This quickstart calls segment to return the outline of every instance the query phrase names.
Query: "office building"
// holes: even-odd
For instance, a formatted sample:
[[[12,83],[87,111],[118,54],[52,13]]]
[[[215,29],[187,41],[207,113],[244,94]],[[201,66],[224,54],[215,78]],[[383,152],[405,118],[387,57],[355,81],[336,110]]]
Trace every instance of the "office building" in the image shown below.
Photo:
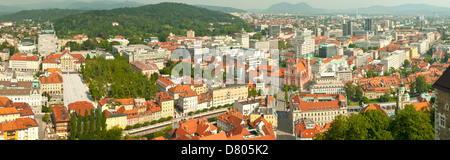
[[[269,29],[269,37],[274,37],[278,36],[281,32],[281,26],[279,25],[271,25]]]
[[[315,49],[314,47],[315,45],[315,41],[312,37],[312,31],[309,30],[305,28],[301,29],[303,30],[296,31],[296,33],[295,38],[291,40],[291,44],[292,44],[296,53],[296,57],[300,57],[303,55],[309,54],[313,54]]]

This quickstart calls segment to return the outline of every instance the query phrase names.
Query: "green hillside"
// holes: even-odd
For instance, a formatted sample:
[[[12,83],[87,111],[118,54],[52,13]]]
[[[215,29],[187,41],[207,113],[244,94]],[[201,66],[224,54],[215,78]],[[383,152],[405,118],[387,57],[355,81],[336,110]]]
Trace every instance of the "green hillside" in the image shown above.
[[[143,38],[147,38],[153,36],[159,37],[160,40],[164,40],[171,32],[177,35],[185,35],[187,30],[191,29],[195,31],[196,36],[217,35],[231,34],[238,32],[243,28],[248,31],[252,30],[250,25],[239,18],[226,13],[221,12],[179,3],[165,3],[154,4],[130,8],[121,8],[109,10],[99,10],[87,11],[79,14],[66,16],[53,21],[58,36],[71,36],[83,33],[91,37],[98,37],[107,38],[119,35],[127,37],[131,37],[136,35]],[[113,26],[111,22],[118,22],[119,26]],[[224,24],[218,22],[230,22]],[[209,23],[213,23],[212,27]]]
[[[34,21],[38,22],[51,21],[68,15],[77,14],[83,12],[83,10],[67,9],[39,9],[37,10],[25,10],[14,13],[7,14],[3,15],[0,15],[0,22],[9,21],[20,21],[26,19],[31,19]]]

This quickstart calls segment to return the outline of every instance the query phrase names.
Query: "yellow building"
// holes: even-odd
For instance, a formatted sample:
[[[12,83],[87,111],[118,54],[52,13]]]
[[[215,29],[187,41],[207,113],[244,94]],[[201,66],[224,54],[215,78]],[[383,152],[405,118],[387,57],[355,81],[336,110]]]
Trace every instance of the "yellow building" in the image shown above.
[[[0,122],[8,121],[12,121],[20,117],[20,114],[18,110],[14,107],[6,107],[4,108],[0,108]]]
[[[273,127],[277,127],[277,119],[275,115],[271,114],[264,114],[263,117],[265,119],[270,123],[271,123]],[[250,114],[250,122],[253,122],[258,118],[262,116],[259,114]]]
[[[193,90],[196,91],[197,94],[199,95],[207,92],[207,88],[206,84],[195,84],[193,85],[192,86]]]
[[[6,121],[2,123],[0,123],[0,140],[38,140],[38,128],[39,126],[35,120],[29,117],[24,117],[26,118],[18,118],[14,120],[10,121]]]
[[[241,98],[247,98],[248,96],[248,86],[245,84],[228,84],[226,85],[212,85],[208,92],[212,94],[212,106],[216,106],[235,103],[234,102],[237,100]]]
[[[158,92],[156,95],[156,102],[158,106],[161,106],[161,118],[174,117],[174,101],[173,97],[172,97],[166,92]]]
[[[125,129],[125,128],[127,125],[127,114],[113,114],[110,112],[106,110],[106,118],[107,116],[106,123],[106,128],[107,130],[113,128],[114,126],[118,126],[120,128]]]
[[[378,87],[376,88],[371,88],[363,89],[363,96],[367,97],[369,99],[377,99],[386,94],[386,92],[390,92],[391,90],[391,88],[389,87]]]
[[[48,77],[44,76],[39,77],[39,78],[41,85],[41,93],[60,94],[64,93],[63,92],[63,80],[62,76],[58,73],[54,72],[55,73],[51,73]]]

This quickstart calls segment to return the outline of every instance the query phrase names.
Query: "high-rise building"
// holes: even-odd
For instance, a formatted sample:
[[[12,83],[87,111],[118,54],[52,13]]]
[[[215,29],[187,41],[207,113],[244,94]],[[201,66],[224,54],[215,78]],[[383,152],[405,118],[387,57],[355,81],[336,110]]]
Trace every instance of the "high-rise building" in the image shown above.
[[[372,31],[372,19],[365,19],[365,26],[364,30],[367,31]]]
[[[279,25],[271,25],[269,29],[269,37],[274,37],[280,34],[281,32],[281,26]]]
[[[347,23],[342,24],[343,36],[353,35],[353,22],[349,21],[345,22]]]
[[[312,33],[312,31],[305,28],[301,29],[303,30],[296,31],[296,35],[294,39],[291,40],[291,42],[294,47],[296,53],[296,57],[299,57],[303,55],[314,53],[314,50],[315,42],[311,35]]]
[[[58,49],[56,42],[57,38],[55,34],[55,32],[53,28],[53,24],[50,24],[49,22],[42,24],[42,29],[39,35],[38,36],[38,52],[42,55],[46,56],[51,53],[55,53]]]
[[[317,38],[318,37],[322,36],[322,28],[318,27],[317,26],[314,30],[314,34]]]
[[[329,58],[337,56],[342,54],[339,53],[343,53],[343,48],[341,46],[337,46],[333,43],[323,43],[319,45],[319,57],[325,58]]]
[[[241,32],[237,34],[236,40],[241,44],[243,48],[249,48],[249,37],[248,33],[244,31],[244,30],[243,28]]]

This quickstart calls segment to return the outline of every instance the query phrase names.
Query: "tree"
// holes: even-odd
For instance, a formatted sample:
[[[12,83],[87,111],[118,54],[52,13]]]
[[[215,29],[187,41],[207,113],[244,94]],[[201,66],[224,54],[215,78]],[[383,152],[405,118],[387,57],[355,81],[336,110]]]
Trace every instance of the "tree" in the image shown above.
[[[116,126],[114,126],[114,127],[106,131],[102,131],[99,135],[99,140],[121,140],[122,138],[122,133],[123,129]]]
[[[394,67],[390,67],[389,71],[390,75],[392,75],[396,73],[397,72],[398,72]],[[409,61],[408,60],[408,62],[409,62]]]
[[[106,123],[106,113],[104,110],[102,113],[102,119],[101,117],[102,124],[101,122],[102,129],[101,127],[102,131],[106,131],[106,126],[107,128]]]
[[[88,118],[90,118],[89,127],[89,134],[93,134],[96,133],[95,130],[95,118],[94,118],[95,116],[94,109],[92,109],[90,110],[91,116]]]
[[[390,124],[390,129],[394,139],[399,140],[433,140],[434,138],[433,128],[429,117],[421,111],[416,110],[413,105],[406,105],[404,109],[399,112],[394,121]]]
[[[361,114],[351,114],[347,119],[347,126],[345,136],[345,140],[364,140],[369,138],[368,131],[368,130],[370,127],[370,126],[366,117]]]
[[[44,122],[49,123],[50,122],[50,118],[49,114],[45,114],[42,118],[42,122],[43,120]]]
[[[347,46],[350,48],[357,48],[356,44],[352,43],[351,43]]]
[[[70,140],[75,140],[76,134],[76,117],[75,112],[72,112],[70,120],[69,128],[70,132]]]
[[[416,83],[415,82],[411,82],[410,85],[410,91],[411,93],[415,93],[416,91]]]
[[[388,102],[390,99],[390,94],[391,96],[390,91],[386,91],[384,95],[380,96],[380,101],[383,102]]]
[[[355,87],[352,82],[347,82],[345,85],[344,89],[348,99],[353,99],[355,95]]]
[[[409,67],[410,63],[409,60],[405,59],[403,65],[405,68]]]
[[[370,99],[368,99],[365,95],[362,99],[362,101],[365,105],[366,104],[370,103]]]
[[[79,110],[77,117],[77,137],[81,135],[82,131],[82,121],[81,114],[81,110]]]
[[[339,115],[335,117],[330,126],[330,129],[325,132],[322,138],[325,138],[325,140],[345,140],[346,134],[347,127],[348,129],[347,117],[343,115]],[[316,139],[318,139],[317,137]]]
[[[89,118],[88,114],[88,110],[86,108],[85,110],[83,126],[83,130],[82,134],[86,135],[89,134],[89,121],[88,117]]]
[[[363,96],[363,92],[361,87],[359,84],[356,89],[355,96],[355,100],[357,101],[361,101]]]
[[[98,133],[101,131],[102,119],[102,114],[101,110],[97,110],[95,113],[96,117],[96,126],[95,124],[96,130],[95,128],[97,134]]]
[[[393,140],[393,138],[390,131],[389,130],[389,124],[391,123],[391,119],[379,110],[368,110],[360,113],[367,118],[367,123],[371,125],[367,128],[368,134],[368,138],[366,139],[377,140]]]
[[[428,91],[428,84],[426,82],[426,78],[424,76],[420,75],[416,78],[415,85],[416,85],[415,88],[417,93],[420,94]]]
[[[368,70],[370,71],[366,72],[366,77],[369,78],[377,77],[378,75],[372,70]]]

